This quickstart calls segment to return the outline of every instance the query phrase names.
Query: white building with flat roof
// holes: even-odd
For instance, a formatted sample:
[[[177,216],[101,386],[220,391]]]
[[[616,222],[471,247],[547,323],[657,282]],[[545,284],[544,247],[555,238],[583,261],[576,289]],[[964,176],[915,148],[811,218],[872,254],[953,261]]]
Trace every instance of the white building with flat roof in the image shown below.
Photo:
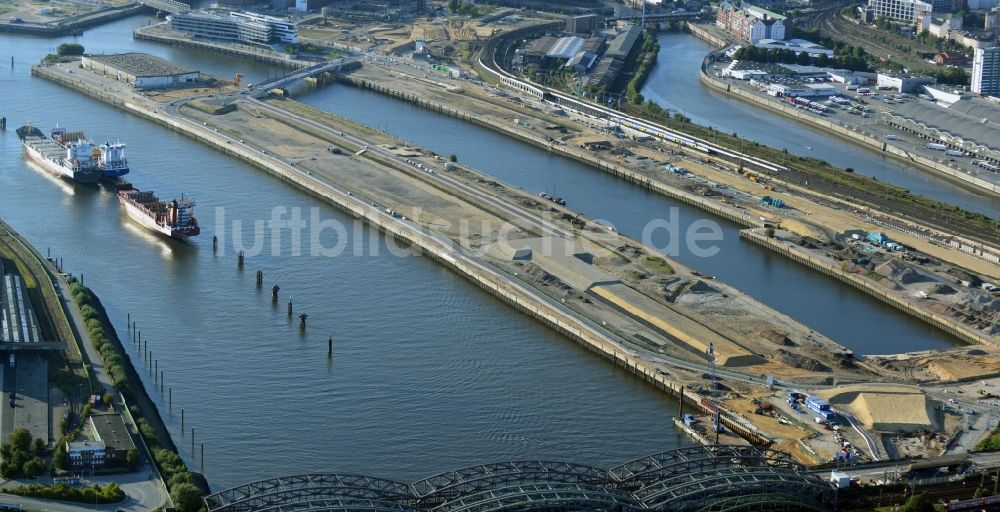
[[[836,94],[836,89],[832,86],[825,84],[791,84],[769,83],[767,86],[767,94],[777,97],[817,97],[832,96]]]
[[[233,18],[263,24],[270,27],[274,38],[281,42],[292,44],[298,44],[297,22],[281,18],[251,12],[241,11],[234,11],[229,14]]]
[[[106,443],[99,441],[91,441],[70,442],[66,442],[66,448],[69,464],[73,468],[85,468],[104,467],[105,461]]]
[[[269,45],[273,38],[273,30],[268,25],[261,23],[212,14],[191,12],[169,16],[170,29],[196,37],[253,44]]]
[[[936,83],[936,78],[923,75],[899,73],[888,73],[878,72],[876,86],[881,89],[892,89],[902,93],[907,93],[912,92],[922,85],[931,85]]]

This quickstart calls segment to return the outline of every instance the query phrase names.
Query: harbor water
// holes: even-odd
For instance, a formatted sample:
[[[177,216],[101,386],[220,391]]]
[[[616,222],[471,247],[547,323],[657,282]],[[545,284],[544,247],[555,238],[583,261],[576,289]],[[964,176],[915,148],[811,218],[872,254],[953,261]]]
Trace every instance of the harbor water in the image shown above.
[[[307,219],[314,208],[321,219],[350,224],[348,217],[273,178],[176,133],[30,75],[28,66],[65,41],[81,42],[89,52],[145,51],[221,77],[243,72],[252,81],[280,71],[227,58],[133,41],[130,31],[150,18],[133,17],[91,30],[81,37],[48,40],[0,34],[0,51],[15,56],[14,69],[0,69],[0,114],[8,118],[8,129],[0,135],[0,215],[46,252],[63,259],[67,268],[100,295],[120,334],[125,335],[127,313],[134,317],[174,397],[169,408],[166,389],[154,391],[152,375],[141,369],[142,355],[126,343],[188,464],[197,471],[201,460],[190,453],[190,432],[179,433],[180,409],[184,408],[187,429],[195,428],[196,453],[205,442],[205,472],[215,489],[275,475],[325,471],[363,473],[406,480],[464,466],[510,459],[570,460],[603,466],[691,443],[672,426],[675,401],[500,302],[428,259],[390,255],[383,237],[364,230],[348,232],[344,256],[329,258],[293,255],[290,238],[285,232],[273,253],[271,229],[263,229],[261,254],[248,256],[243,271],[237,271],[232,230],[216,255],[211,248],[218,215],[244,224],[241,240],[252,247],[253,222],[268,222],[276,208],[298,208]],[[203,235],[189,243],[168,241],[145,232],[126,217],[112,191],[98,186],[78,186],[47,176],[26,163],[13,128],[28,121],[45,130],[55,124],[86,131],[95,141],[125,141],[134,185],[169,199],[185,192],[197,200]],[[305,333],[286,315],[285,302],[291,296],[296,311],[310,315]],[[279,304],[271,305],[269,285],[281,285]],[[265,288],[256,290],[254,273],[264,270]],[[334,338],[333,358],[327,359],[327,335]]]
[[[681,244],[677,259],[695,269],[735,287],[779,311],[863,354],[888,353],[948,347],[961,342],[944,333],[833,279],[823,276],[754,244],[740,239],[737,225],[619,180],[583,164],[563,158],[481,127],[366,90],[339,85],[316,91],[300,99],[305,103],[375,126],[441,154],[455,154],[462,162],[507,182],[533,192],[547,191],[568,201],[568,206],[614,227],[620,232],[638,239],[649,226],[671,218],[671,208],[676,208],[682,233],[700,219],[712,219],[722,228],[722,241],[714,242],[720,250],[712,257],[701,257]],[[669,240],[666,230],[656,230],[650,240],[654,246],[666,248]]]
[[[173,395],[173,408],[168,407],[166,390],[152,392],[187,461],[197,470],[200,461],[190,453],[190,434],[178,431],[181,406],[198,445],[206,443],[206,474],[216,489],[278,474],[339,470],[408,480],[459,466],[506,459],[563,459],[604,466],[690,442],[671,425],[675,402],[508,307],[423,257],[394,257],[379,234],[349,230],[343,257],[293,256],[290,237],[275,238],[263,227],[262,254],[250,255],[242,272],[236,269],[232,222],[243,222],[242,240],[252,246],[253,222],[267,223],[279,207],[350,224],[346,216],[258,171],[177,134],[49,82],[30,77],[29,66],[62,42],[80,42],[90,52],[143,51],[222,78],[244,73],[246,81],[258,81],[284,70],[224,57],[133,40],[130,31],[153,20],[136,16],[96,28],[77,38],[46,39],[0,34],[0,47],[15,58],[14,68],[0,70],[0,114],[8,117],[8,130],[0,135],[0,215],[44,250],[48,248],[100,295],[122,334],[127,312],[135,317]],[[708,215],[490,131],[363,90],[337,85],[308,94],[301,101],[388,131],[533,192],[548,191],[569,200],[569,206],[637,238],[649,222],[667,217],[676,205],[683,227]],[[954,339],[893,309],[738,238],[736,226],[716,218],[724,230],[718,255],[704,259],[682,250],[678,259],[747,293],[861,353],[890,352],[952,346]],[[197,198],[203,235],[190,243],[169,242],[142,231],[122,213],[111,190],[75,185],[46,176],[26,164],[12,128],[28,120],[44,130],[54,123],[88,132],[97,142],[119,139],[127,144],[133,184],[168,198],[184,193]],[[283,306],[290,296],[297,312],[309,313],[308,328],[303,335]],[[211,235],[225,235],[222,254],[212,254]],[[975,195],[944,185],[958,200],[976,201]],[[273,283],[281,286],[279,304],[272,304],[267,289]],[[255,289],[254,271],[264,270],[265,287]],[[334,336],[334,357],[326,359],[326,336]],[[788,121],[787,133],[803,133],[801,126]]]
[[[641,92],[644,97],[674,111],[680,112],[699,124],[713,127],[725,133],[736,133],[742,137],[774,147],[787,149],[791,153],[824,160],[840,168],[851,167],[859,173],[906,188],[911,192],[951,204],[995,218],[1000,214],[1000,199],[981,195],[893,159],[884,158],[877,152],[854,145],[829,133],[712,90],[700,81],[700,67],[705,55],[714,49],[710,44],[687,33],[671,32],[660,34],[659,41],[661,49],[656,62]]]

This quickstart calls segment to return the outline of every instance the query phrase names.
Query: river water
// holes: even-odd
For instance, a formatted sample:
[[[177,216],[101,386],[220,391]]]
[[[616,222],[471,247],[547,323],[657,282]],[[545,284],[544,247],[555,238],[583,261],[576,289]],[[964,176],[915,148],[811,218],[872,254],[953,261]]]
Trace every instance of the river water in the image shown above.
[[[878,153],[852,145],[830,134],[711,90],[700,81],[700,66],[705,55],[713,50],[711,45],[687,33],[672,32],[659,35],[661,49],[654,67],[641,91],[642,95],[666,108],[681,112],[697,123],[713,127],[725,133],[736,133],[742,137],[804,156],[823,159],[840,168],[852,167],[859,173],[901,186],[913,192],[995,218],[1000,217],[1000,199],[982,196],[944,180],[932,176],[898,161],[881,157]]]
[[[130,32],[150,19],[134,17],[88,31],[84,37],[51,40],[0,34],[0,58],[15,57],[14,69],[0,69],[0,111],[11,125],[0,137],[0,214],[44,251],[49,249],[100,295],[120,333],[125,334],[127,313],[133,314],[173,394],[173,408],[168,407],[166,390],[152,392],[187,461],[197,471],[200,461],[190,455],[190,432],[179,433],[180,407],[206,452],[205,471],[215,489],[274,475],[321,471],[364,473],[408,480],[463,466],[508,459],[558,459],[608,466],[648,453],[690,444],[671,424],[675,402],[424,258],[392,256],[380,234],[346,232],[347,256],[328,258],[292,255],[290,236],[283,235],[272,254],[270,230],[264,230],[262,254],[249,256],[243,273],[236,270],[232,231],[217,230],[216,214],[248,223],[242,238],[251,246],[249,222],[270,220],[274,207],[300,208],[307,219],[313,207],[323,220],[350,223],[344,215],[258,171],[180,135],[28,74],[30,65],[63,41],[79,41],[91,52],[145,51],[222,77],[244,72],[250,81],[280,71],[220,57],[133,41]],[[112,192],[98,187],[73,185],[44,175],[26,164],[13,129],[29,120],[44,130],[56,123],[85,131],[97,141],[120,139],[127,143],[133,183],[168,198],[185,192],[197,198],[203,234],[191,243],[165,241],[141,231],[123,215]],[[281,304],[272,307],[267,291],[254,289],[254,271],[264,270],[266,284],[281,285]],[[285,314],[286,297],[310,317],[304,335]],[[212,234],[227,235],[222,254],[212,254]],[[334,358],[326,359],[327,334],[334,336]],[[132,347],[133,361],[143,360]]]
[[[602,465],[689,443],[669,423],[676,409],[669,400],[591,354],[510,309],[425,258],[392,256],[381,235],[350,229],[345,236],[348,258],[293,257],[290,236],[275,240],[263,229],[263,253],[250,255],[243,273],[236,270],[232,229],[221,230],[216,217],[245,223],[242,240],[252,246],[250,223],[269,220],[275,208],[300,208],[306,218],[313,207],[322,219],[350,223],[342,214],[262,173],[170,131],[29,75],[28,66],[63,41],[79,41],[91,52],[144,51],[221,77],[242,73],[255,82],[279,70],[222,57],[131,40],[130,31],[152,18],[134,17],[88,31],[84,37],[51,40],[0,34],[0,57],[16,56],[14,69],[0,71],[0,111],[14,128],[28,119],[44,129],[56,121],[72,129],[85,129],[96,140],[121,138],[127,143],[134,184],[169,197],[186,192],[198,198],[204,234],[192,243],[167,242],[142,232],[123,216],[111,191],[54,180],[25,165],[13,128],[0,136],[0,214],[41,247],[50,249],[100,295],[122,333],[127,312],[134,315],[174,395],[173,408],[167,407],[166,392],[153,393],[186,458],[196,470],[199,460],[190,456],[190,433],[179,433],[179,410],[182,406],[197,443],[206,442],[206,474],[216,488],[279,474],[313,471],[351,471],[404,479],[480,462],[519,458],[567,459]],[[674,202],[483,129],[368,92],[338,85],[305,95],[304,102],[371,124],[444,154],[456,153],[462,161],[529,191],[553,191],[593,218],[605,219],[626,234],[638,237],[649,222],[669,215]],[[736,226],[715,218],[724,231],[718,256],[703,258],[682,249],[678,259],[741,289],[861,353],[888,352],[950,346],[955,340],[890,308],[737,238]],[[266,285],[281,285],[281,303],[276,306],[253,284],[255,270],[264,269]],[[286,297],[309,316],[309,329],[303,335],[285,313]],[[677,215],[685,227],[706,214],[680,205]],[[223,254],[212,254],[211,235],[224,235]],[[335,338],[334,358],[326,360],[327,333]]]
[[[682,243],[676,256],[680,261],[739,289],[860,353],[887,353],[953,346],[957,341],[950,336],[838,282],[739,238],[737,225],[618,180],[588,166],[560,157],[477,126],[365,90],[337,84],[300,98],[305,103],[375,126],[441,154],[455,154],[462,162],[512,184],[533,192],[547,191],[567,199],[568,206],[614,226],[620,232],[640,240],[647,228],[665,219],[678,218],[682,233],[699,220],[714,220],[722,229],[722,240],[715,243],[720,251],[712,257],[702,257]],[[649,240],[655,247],[667,248],[669,237],[665,230],[656,230]],[[673,217],[670,208],[678,208]]]

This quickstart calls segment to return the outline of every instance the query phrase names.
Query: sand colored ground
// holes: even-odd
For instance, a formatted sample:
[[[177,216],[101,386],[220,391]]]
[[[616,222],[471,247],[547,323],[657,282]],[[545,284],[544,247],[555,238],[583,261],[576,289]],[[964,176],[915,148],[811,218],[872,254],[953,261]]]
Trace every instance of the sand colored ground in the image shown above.
[[[808,235],[822,235],[828,231],[841,232],[850,229],[885,232],[891,238],[936,258],[993,278],[1000,279],[1000,267],[972,255],[867,221],[855,213],[818,203],[798,192],[786,191],[779,194],[730,170],[721,170],[704,162],[698,157],[675,158],[675,163],[700,176],[759,198],[765,195],[777,196],[784,200],[789,210],[798,211],[793,216],[784,211],[752,204],[747,208],[752,216],[776,217],[783,223],[791,219],[790,228]],[[623,141],[567,118],[553,115],[514,99],[491,94],[479,88],[468,87],[459,94],[451,93],[443,87],[428,86],[413,80],[414,72],[400,67],[389,68],[366,64],[363,68],[351,74],[359,77],[382,81],[391,87],[415,92],[428,99],[460,108],[476,115],[494,118],[500,124],[511,126],[516,118],[521,124],[513,128],[531,138],[547,141],[565,137],[568,146],[587,140],[610,140],[616,144]],[[635,160],[618,158],[604,153],[602,157],[648,175],[656,166],[638,164]],[[654,150],[629,148],[632,152],[646,157],[664,159],[664,154]],[[544,129],[552,125],[562,126],[570,130],[571,138],[557,131]],[[665,173],[657,172],[656,178],[662,180]],[[443,76],[437,82],[449,82]]]
[[[764,359],[706,326],[695,322],[691,319],[659,304],[631,289],[621,284],[617,284],[594,286],[592,292],[632,315],[654,326],[699,353],[706,353],[710,344],[714,349],[718,364],[725,366],[745,366],[762,363]]]
[[[935,418],[933,401],[918,387],[898,385],[893,386],[881,385],[866,385],[858,384],[822,391],[815,393],[831,402],[834,406],[847,407],[867,429],[885,432],[903,431],[908,432],[921,429],[934,430],[938,423]]]

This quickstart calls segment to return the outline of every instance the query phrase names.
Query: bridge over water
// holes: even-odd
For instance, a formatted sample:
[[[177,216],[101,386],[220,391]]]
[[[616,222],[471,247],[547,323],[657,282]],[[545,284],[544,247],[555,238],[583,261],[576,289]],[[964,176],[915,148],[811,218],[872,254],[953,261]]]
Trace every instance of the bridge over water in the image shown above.
[[[138,0],[139,3],[158,10],[159,11],[175,14],[180,14],[192,11],[191,6],[175,0]]]
[[[306,474],[267,479],[231,488],[205,497],[207,512],[324,512],[356,510],[381,511],[426,511],[576,510],[667,511],[750,510],[826,510],[836,491],[818,476],[811,475],[787,453],[750,446],[715,445],[687,447],[643,457],[609,469],[567,462],[515,461],[481,465],[443,473],[410,483],[359,475],[333,474]]]

